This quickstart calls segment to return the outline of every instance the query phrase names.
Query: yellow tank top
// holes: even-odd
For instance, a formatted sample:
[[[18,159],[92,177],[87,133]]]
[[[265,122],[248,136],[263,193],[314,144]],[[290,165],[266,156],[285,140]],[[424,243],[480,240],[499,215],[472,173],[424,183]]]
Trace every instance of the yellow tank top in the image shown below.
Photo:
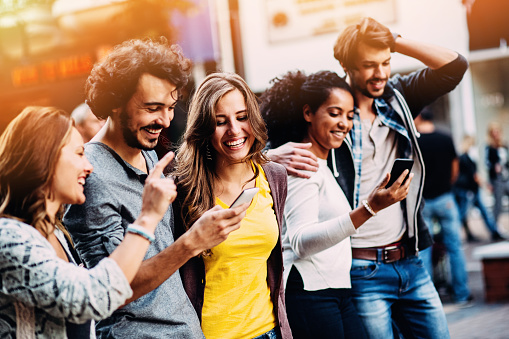
[[[246,338],[252,338],[262,334],[275,327],[276,321],[267,280],[267,261],[277,242],[279,234],[278,227],[269,186],[263,169],[259,165],[260,173],[255,184],[260,190],[255,196],[239,229],[231,233],[225,241],[212,249],[212,255],[204,258],[206,278],[202,316],[202,329],[207,339]],[[216,203],[224,208],[229,207],[216,197]]]

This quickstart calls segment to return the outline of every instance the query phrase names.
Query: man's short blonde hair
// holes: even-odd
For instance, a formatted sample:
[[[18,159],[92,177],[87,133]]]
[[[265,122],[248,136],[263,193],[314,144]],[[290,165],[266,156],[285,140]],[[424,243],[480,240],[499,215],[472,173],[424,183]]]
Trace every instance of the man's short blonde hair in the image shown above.
[[[334,46],[334,56],[341,64],[346,69],[355,69],[355,62],[358,56],[358,52],[357,49],[360,41],[361,42],[373,47],[382,49],[389,48],[393,51],[395,40],[390,29],[371,18],[367,17],[362,19],[359,23],[348,26],[339,36]]]

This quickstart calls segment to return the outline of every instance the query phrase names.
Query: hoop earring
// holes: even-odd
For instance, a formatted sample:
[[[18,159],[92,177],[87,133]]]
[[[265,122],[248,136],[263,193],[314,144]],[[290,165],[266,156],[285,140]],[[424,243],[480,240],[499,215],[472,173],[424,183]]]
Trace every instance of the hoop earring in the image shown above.
[[[210,142],[207,142],[206,147],[206,158],[208,161],[212,161],[213,160],[209,145],[210,145]]]

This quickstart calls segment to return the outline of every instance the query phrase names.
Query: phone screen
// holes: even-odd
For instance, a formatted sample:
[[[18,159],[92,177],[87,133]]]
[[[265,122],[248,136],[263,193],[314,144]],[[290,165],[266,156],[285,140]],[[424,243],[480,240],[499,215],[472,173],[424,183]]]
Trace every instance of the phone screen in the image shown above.
[[[233,208],[247,202],[250,202],[259,190],[259,188],[255,187],[243,190],[240,194],[235,200],[229,208]]]
[[[390,174],[391,176],[389,181],[385,188],[387,188],[391,187],[394,182],[398,179],[405,169],[409,169],[409,172],[405,178],[404,182],[408,179],[410,172],[411,169],[413,165],[414,161],[413,159],[399,158],[397,159],[396,159],[394,163]]]

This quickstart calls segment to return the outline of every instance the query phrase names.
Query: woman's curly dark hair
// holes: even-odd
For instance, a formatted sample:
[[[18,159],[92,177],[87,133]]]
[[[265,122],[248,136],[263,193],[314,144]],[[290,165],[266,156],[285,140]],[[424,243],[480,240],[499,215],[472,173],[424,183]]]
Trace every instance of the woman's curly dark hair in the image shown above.
[[[329,71],[321,71],[307,76],[301,71],[297,70],[271,80],[272,86],[268,89],[260,96],[261,102],[260,108],[267,125],[269,140],[271,148],[276,148],[290,141],[299,142],[306,136],[308,123],[303,119],[303,106],[307,104],[313,113],[327,100],[332,89],[337,88],[343,89],[354,95],[352,90],[343,77],[339,77],[336,73]]]
[[[85,84],[87,103],[97,117],[105,119],[111,115],[113,109],[125,106],[136,90],[139,78],[145,73],[167,80],[176,86],[178,91],[186,85],[190,74],[191,66],[190,60],[185,58],[179,46],[169,44],[166,38],[162,37],[158,40],[145,39],[145,40],[134,39],[126,41],[116,46],[103,62],[95,64]]]

